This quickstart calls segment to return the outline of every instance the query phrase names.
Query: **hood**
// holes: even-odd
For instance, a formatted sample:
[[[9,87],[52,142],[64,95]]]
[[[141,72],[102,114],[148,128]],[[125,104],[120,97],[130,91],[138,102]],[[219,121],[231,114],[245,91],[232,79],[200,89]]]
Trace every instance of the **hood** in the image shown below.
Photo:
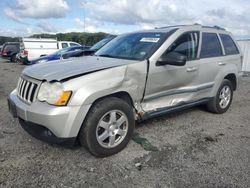
[[[91,56],[84,56],[84,57],[65,60],[54,61],[52,62],[44,63],[33,65],[24,69],[23,74],[36,79],[41,80],[45,80],[49,81],[56,80],[58,81],[72,77],[75,77],[79,75],[85,74],[96,71],[114,67],[130,64],[134,63],[138,63],[138,61],[128,60],[119,59],[103,57]]]

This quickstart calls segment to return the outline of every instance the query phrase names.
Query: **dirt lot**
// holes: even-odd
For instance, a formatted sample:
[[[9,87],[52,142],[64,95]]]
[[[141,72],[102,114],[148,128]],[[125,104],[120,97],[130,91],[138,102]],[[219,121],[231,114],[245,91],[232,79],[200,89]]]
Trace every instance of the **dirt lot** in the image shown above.
[[[15,88],[18,77],[24,66],[0,61],[0,179],[0,187],[193,187],[221,187],[225,188],[234,187],[250,187],[250,181],[250,77],[241,78],[239,89],[235,94],[232,106],[228,112],[222,115],[216,115],[208,113],[201,107],[194,108],[181,112],[144,122],[136,126],[136,131],[144,140],[144,148],[134,141],[130,142],[126,149],[116,155],[102,159],[98,159],[89,154],[85,149],[80,147],[68,148],[48,144],[35,139],[22,130],[17,121],[12,118],[7,109],[6,97]],[[145,145],[151,144],[156,147],[158,151],[145,151]]]

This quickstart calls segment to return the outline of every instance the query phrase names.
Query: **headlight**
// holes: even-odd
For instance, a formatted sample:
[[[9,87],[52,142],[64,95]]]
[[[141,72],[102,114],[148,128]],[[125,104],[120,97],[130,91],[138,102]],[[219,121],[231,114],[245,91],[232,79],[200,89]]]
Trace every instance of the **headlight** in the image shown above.
[[[59,106],[63,106],[67,105],[68,102],[71,96],[72,92],[70,91],[64,91],[63,86],[60,82],[56,82],[52,83],[44,82],[41,86],[38,93],[38,100],[42,102],[46,101],[46,102],[50,104]]]
[[[44,59],[42,60],[40,60],[36,63],[44,63],[48,61],[49,60]]]

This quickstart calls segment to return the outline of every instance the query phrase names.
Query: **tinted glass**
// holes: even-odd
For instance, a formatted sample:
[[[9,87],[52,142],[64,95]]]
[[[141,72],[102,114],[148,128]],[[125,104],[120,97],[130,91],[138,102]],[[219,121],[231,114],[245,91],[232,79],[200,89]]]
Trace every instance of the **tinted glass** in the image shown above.
[[[68,46],[68,44],[66,43],[62,43],[62,48],[67,48]]]
[[[16,45],[7,45],[3,48],[7,51],[17,51],[17,47],[19,46]]]
[[[192,32],[190,33],[186,33],[181,36],[168,48],[164,54],[165,55],[166,55],[171,52],[176,52],[186,56],[188,60],[189,59],[193,59],[197,57],[197,54],[199,42],[199,33],[197,32]]]
[[[202,36],[202,43],[200,55],[200,58],[205,58],[221,56],[222,55],[222,51],[219,39],[218,40],[217,34],[213,33],[203,33]]]
[[[89,49],[91,50],[98,50],[99,49],[109,42],[112,38],[105,38],[95,44]]]
[[[59,50],[52,54],[55,55],[61,55],[67,53],[67,52],[76,51],[82,50],[82,47],[67,47],[69,48],[64,48]]]
[[[65,48],[61,49],[57,51],[54,53],[52,54],[55,55],[60,55],[64,53],[69,51],[70,48]]]
[[[239,51],[234,42],[230,36],[225,34],[220,34],[220,37],[222,41],[226,55],[240,54],[239,53]]]

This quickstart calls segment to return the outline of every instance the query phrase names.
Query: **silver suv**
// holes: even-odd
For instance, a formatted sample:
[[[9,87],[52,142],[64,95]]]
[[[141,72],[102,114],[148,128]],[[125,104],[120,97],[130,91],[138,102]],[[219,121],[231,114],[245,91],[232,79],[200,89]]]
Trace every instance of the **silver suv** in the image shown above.
[[[8,102],[11,113],[18,118],[21,125],[25,130],[38,139],[60,144],[73,144],[77,140],[83,145],[95,156],[102,157],[117,153],[125,147],[131,138],[136,121],[140,121],[178,110],[191,107],[195,105],[206,104],[209,111],[219,114],[226,112],[231,104],[234,90],[236,90],[238,77],[241,70],[241,54],[237,45],[230,33],[218,27],[207,27],[198,25],[159,28],[152,30],[135,32],[118,36],[98,51],[92,56],[35,65],[24,69],[20,78],[16,89],[9,95]]]

